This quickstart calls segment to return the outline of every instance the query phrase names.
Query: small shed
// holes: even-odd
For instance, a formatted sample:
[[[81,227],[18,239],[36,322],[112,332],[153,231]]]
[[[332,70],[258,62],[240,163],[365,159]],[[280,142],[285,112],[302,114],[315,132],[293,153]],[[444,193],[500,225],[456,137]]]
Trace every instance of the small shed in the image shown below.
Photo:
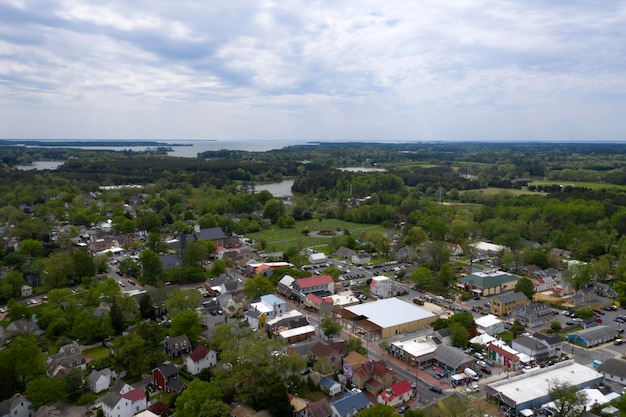
[[[320,382],[320,386],[323,392],[332,397],[342,392],[342,387],[340,383],[328,377],[323,377]]]

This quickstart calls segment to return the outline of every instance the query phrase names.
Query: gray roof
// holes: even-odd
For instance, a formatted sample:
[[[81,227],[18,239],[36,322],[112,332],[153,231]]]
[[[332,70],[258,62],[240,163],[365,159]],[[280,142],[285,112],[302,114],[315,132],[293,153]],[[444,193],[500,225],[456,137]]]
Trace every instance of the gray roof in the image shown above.
[[[102,400],[103,404],[105,404],[108,408],[112,409],[118,404],[122,397],[122,395],[116,391],[110,391]]]
[[[562,343],[562,339],[560,337],[556,336],[551,336],[538,332],[537,332],[533,334],[533,338],[540,339],[546,342],[550,345],[557,345]]]
[[[169,362],[158,368],[165,378],[168,378],[172,376],[177,375],[178,371],[177,367],[176,367],[173,363]]]
[[[342,417],[347,415],[355,410],[360,410],[369,407],[370,402],[367,398],[363,392],[355,393],[347,391],[342,398],[336,401],[331,403],[331,405],[338,413]]]
[[[203,229],[193,233],[196,240],[201,240],[199,239],[208,240],[214,240],[223,239],[227,237],[227,236],[220,227],[215,227],[211,228]]]
[[[455,347],[441,344],[442,345],[438,345],[434,352],[431,354],[434,359],[453,368],[456,368],[463,364],[467,363],[469,361],[473,360],[473,358],[465,353],[461,350]]]
[[[185,386],[185,384],[181,381],[175,378],[170,378],[172,379],[167,380],[166,385],[168,388],[177,392],[182,392]]]
[[[613,358],[609,358],[604,361],[598,366],[597,371],[604,374],[609,374],[624,378],[626,377],[626,361],[622,359]]]
[[[605,325],[596,326],[577,331],[575,334],[589,341],[599,339],[603,339],[617,335],[617,330]]]
[[[520,292],[516,292],[514,293],[499,295],[495,296],[494,299],[496,299],[501,303],[507,303],[523,299],[528,300],[528,299],[525,294],[524,294]]]
[[[522,335],[522,336],[519,337],[513,340],[513,342],[530,349],[533,350],[543,349],[547,349],[547,346],[540,341],[532,337]]]

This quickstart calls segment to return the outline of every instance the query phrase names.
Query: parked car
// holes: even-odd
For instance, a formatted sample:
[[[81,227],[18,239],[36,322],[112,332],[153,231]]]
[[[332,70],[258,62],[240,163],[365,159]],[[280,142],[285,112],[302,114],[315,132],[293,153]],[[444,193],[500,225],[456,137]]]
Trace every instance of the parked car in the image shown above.
[[[615,339],[614,341],[614,345],[620,345],[624,343],[624,339]]]
[[[401,414],[403,413],[410,408],[408,405],[402,405],[404,406],[400,406],[397,410],[398,413]]]
[[[441,393],[443,392],[441,388],[437,386],[431,386],[430,385],[429,390],[439,394],[443,394]]]
[[[155,393],[156,391],[156,390],[153,384],[151,383],[150,383],[146,385],[146,389],[151,393]]]
[[[600,324],[604,323],[603,322],[601,318],[597,318],[595,321],[596,323]]]
[[[486,361],[487,365],[491,366],[491,367],[495,366],[495,364],[492,360],[488,359],[485,358],[484,361],[485,363]]]
[[[312,368],[308,367],[304,369],[300,372],[301,375],[305,375],[309,374],[312,370]]]
[[[480,368],[485,367],[487,366],[487,363],[482,360],[480,360],[476,362],[477,366],[482,367]]]
[[[487,367],[481,367],[480,369],[484,374],[491,375],[492,371]]]
[[[125,285],[121,280],[119,282],[118,280],[118,284],[122,287],[125,287]]]

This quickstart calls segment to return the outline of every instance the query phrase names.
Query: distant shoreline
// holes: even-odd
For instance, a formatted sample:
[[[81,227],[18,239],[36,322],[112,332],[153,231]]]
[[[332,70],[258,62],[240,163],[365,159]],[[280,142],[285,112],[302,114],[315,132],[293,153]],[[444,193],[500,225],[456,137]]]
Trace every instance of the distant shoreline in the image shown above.
[[[56,140],[14,140],[0,139],[0,145],[5,145],[12,146],[19,145],[49,147],[144,147],[148,146],[159,147],[170,147],[193,146],[191,143],[174,143],[153,141],[125,140],[74,140],[70,141]]]

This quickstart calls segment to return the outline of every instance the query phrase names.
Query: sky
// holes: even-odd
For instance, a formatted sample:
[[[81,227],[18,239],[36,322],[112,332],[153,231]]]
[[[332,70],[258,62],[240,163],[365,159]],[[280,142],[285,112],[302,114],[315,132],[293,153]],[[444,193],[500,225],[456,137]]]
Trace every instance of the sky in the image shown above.
[[[112,0],[102,1],[50,0],[0,0],[0,138],[101,139],[333,140],[462,141],[626,141],[626,0],[383,0],[281,1],[251,0]]]

